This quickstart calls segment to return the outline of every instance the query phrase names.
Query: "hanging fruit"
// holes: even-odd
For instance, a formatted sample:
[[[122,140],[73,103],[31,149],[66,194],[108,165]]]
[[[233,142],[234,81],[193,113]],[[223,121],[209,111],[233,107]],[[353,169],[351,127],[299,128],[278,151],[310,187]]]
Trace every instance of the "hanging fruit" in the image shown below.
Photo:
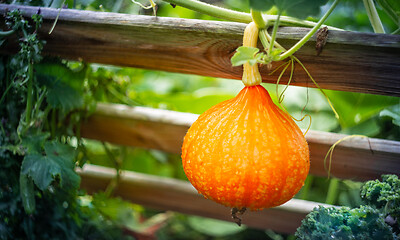
[[[253,210],[268,208],[280,205],[291,199],[300,189],[303,185],[309,170],[310,165],[308,145],[303,134],[290,115],[285,112],[275,105],[266,89],[260,85],[261,79],[257,64],[252,65],[244,63],[243,82],[245,86],[235,98],[220,103],[200,115],[190,128],[185,136],[182,151],[183,168],[189,180],[198,191],[206,198],[232,208],[235,212],[242,211],[246,208]],[[244,35],[243,46],[256,47],[258,38],[258,29],[253,21],[247,27]]]

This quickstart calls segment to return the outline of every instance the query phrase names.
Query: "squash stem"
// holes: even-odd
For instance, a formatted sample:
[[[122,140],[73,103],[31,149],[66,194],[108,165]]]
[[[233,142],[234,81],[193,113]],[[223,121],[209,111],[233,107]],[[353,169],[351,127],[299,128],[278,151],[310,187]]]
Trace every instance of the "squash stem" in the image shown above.
[[[257,64],[251,65],[249,63],[245,63],[243,66],[243,73],[242,82],[243,82],[245,86],[253,86],[261,84],[262,80]],[[259,30],[255,22],[250,22],[252,23],[248,24],[245,30],[243,40],[243,46],[257,48],[258,36]]]

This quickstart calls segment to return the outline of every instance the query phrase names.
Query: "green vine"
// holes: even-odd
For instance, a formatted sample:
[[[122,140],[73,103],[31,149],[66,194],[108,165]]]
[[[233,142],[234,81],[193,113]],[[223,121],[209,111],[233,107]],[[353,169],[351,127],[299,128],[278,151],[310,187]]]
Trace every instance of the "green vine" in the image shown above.
[[[260,30],[268,27],[273,24],[272,36],[269,40],[271,47],[267,47],[267,54],[264,56],[258,55],[257,60],[261,63],[268,64],[272,61],[281,61],[292,55],[304,45],[318,30],[336,7],[341,0],[335,0],[329,9],[317,23],[313,23],[312,29],[298,42],[288,50],[281,53],[281,51],[277,51],[273,52],[278,28],[281,24],[287,23],[288,18],[282,17],[281,15],[282,11],[280,10],[277,16],[267,16],[265,21],[260,11],[252,9],[250,14],[230,10],[218,7],[195,0],[164,0],[164,1],[197,11],[202,13],[232,21],[249,23],[248,22],[254,21]],[[299,26],[303,22],[291,18],[291,23],[297,23]],[[238,66],[239,64],[232,62],[234,66]],[[248,56],[252,56],[248,54]]]
[[[279,12],[276,22],[274,24],[272,32],[271,38],[268,49],[267,56],[271,56],[272,52],[276,37],[278,28],[279,26],[279,24],[281,13]]]
[[[329,9],[324,15],[317,23],[303,38],[287,51],[286,51],[281,55],[279,59],[280,61],[283,60],[292,55],[304,45],[318,30],[326,20],[336,7],[340,1],[341,0],[335,0],[334,2]]]
[[[255,10],[251,9],[251,16],[256,25],[258,29],[262,29],[266,28],[269,24],[268,22],[265,22],[263,17],[260,11]]]
[[[385,33],[383,26],[377,11],[373,0],[363,0],[364,5],[368,16],[375,33]]]
[[[196,0],[163,0],[163,1],[189,9],[201,13],[218,18],[231,21],[245,23],[250,23],[253,19],[251,14],[246,13],[223,8]],[[284,26],[310,27],[314,27],[317,23],[310,21],[302,20],[295,18],[287,16],[282,16],[280,20],[280,24]],[[267,23],[268,23],[267,27],[273,25],[277,19],[277,15],[265,15],[264,18]],[[334,27],[328,27],[329,29],[334,30],[342,30]]]

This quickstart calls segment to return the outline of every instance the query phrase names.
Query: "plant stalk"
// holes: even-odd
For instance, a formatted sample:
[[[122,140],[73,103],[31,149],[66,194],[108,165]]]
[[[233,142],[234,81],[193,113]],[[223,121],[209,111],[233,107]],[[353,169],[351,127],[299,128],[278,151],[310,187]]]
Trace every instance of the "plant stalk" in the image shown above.
[[[50,124],[51,128],[51,138],[55,138],[56,130],[56,109],[52,109],[51,118],[51,122]]]
[[[277,31],[279,26],[279,22],[281,14],[281,12],[279,12],[278,15],[276,22],[275,21],[274,25],[271,38],[268,50],[268,56],[270,56],[272,52],[274,45],[276,37]]]
[[[10,31],[0,31],[0,37],[5,37],[10,35],[14,33],[16,31],[12,30],[8,30]]]
[[[37,115],[40,110],[41,105],[45,97],[47,92],[45,88],[42,93],[38,96],[37,95],[37,100],[35,104],[35,106],[33,110],[33,114],[32,114],[34,117],[37,116]]]
[[[28,68],[28,77],[27,96],[26,113],[25,120],[28,127],[29,127],[31,119],[31,114],[33,106],[33,64],[31,63],[29,63]]]
[[[336,178],[332,178],[330,181],[328,189],[328,191],[325,203],[328,204],[335,204],[337,198],[339,187],[339,183],[340,183],[338,179]]]
[[[1,105],[6,96],[8,92],[12,87],[12,83],[11,85],[10,83],[4,92],[1,98],[0,99],[0,105]]]
[[[258,11],[251,9],[251,14],[252,18],[256,25],[258,29],[262,29],[266,28],[268,24],[264,21],[263,17],[260,11]]]
[[[382,23],[378,14],[374,3],[373,0],[363,0],[364,5],[371,24],[375,33],[385,33]]]
[[[309,175],[306,179],[303,187],[300,194],[300,199],[301,199],[305,200],[308,196],[310,190],[313,182],[313,178],[315,178],[311,175]]]
[[[106,196],[109,197],[112,195],[119,183],[120,179],[120,163],[118,160],[107,146],[105,142],[102,142],[102,144],[107,155],[114,165],[114,166],[116,170],[116,176],[112,180],[107,187],[105,191]]]
[[[261,29],[259,35],[260,40],[266,50],[269,47],[270,43],[270,42],[272,38],[269,34],[267,30],[268,29]],[[274,48],[275,47],[282,50],[283,51],[287,51],[286,49],[277,42],[275,40],[274,44]]]
[[[181,6],[198,12],[219,18],[220,18],[231,21],[246,23],[248,23],[252,21],[250,14],[245,13],[231,10],[219,7],[206,3],[195,0],[162,0],[164,1],[173,4]]]
[[[330,8],[312,29],[298,42],[291,48],[287,51],[282,54],[279,60],[279,61],[283,60],[292,55],[304,45],[318,30],[332,12],[338,4],[341,1],[339,0],[335,0],[335,1]]]
[[[246,13],[219,7],[209,4],[195,0],[163,0],[163,1],[183,7],[195,11],[211,16],[226,20],[237,22],[246,23],[250,23],[252,20],[253,22],[251,14]],[[291,17],[285,16],[281,16],[281,24],[286,25],[302,27],[307,27],[311,28],[317,24],[317,23],[310,21],[302,20]],[[268,15],[264,17],[268,24],[273,24],[276,20],[277,15]],[[342,29],[331,27],[327,27],[331,30],[342,30]]]

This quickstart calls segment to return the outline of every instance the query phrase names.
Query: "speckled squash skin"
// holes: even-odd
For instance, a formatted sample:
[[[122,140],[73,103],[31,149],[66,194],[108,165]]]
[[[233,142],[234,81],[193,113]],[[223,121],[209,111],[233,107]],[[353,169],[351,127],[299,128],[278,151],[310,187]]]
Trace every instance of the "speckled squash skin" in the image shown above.
[[[265,88],[260,85],[244,87],[235,98],[222,102],[200,115],[190,128],[185,136],[182,151],[182,160],[185,173],[191,183],[204,197],[215,201],[226,206],[240,208],[244,207],[255,210],[277,206],[282,204],[291,199],[302,188],[310,167],[308,145],[301,131],[289,115],[281,110],[274,104]]]

